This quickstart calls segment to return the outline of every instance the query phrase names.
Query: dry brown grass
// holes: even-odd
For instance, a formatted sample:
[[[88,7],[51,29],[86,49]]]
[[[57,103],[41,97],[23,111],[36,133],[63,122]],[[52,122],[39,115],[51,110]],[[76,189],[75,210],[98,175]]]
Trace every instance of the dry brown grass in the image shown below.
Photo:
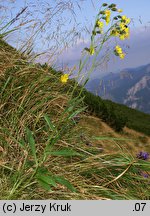
[[[112,138],[132,139],[130,140],[119,141],[121,147],[124,148],[130,152],[130,154],[136,155],[139,151],[144,151],[149,152],[150,150],[150,137],[147,136],[143,134],[130,129],[126,127],[124,129],[122,133],[118,133],[116,132],[105,123],[100,120],[99,118],[92,116],[88,116],[86,115],[81,117],[81,121],[79,122],[77,126],[79,130],[83,130],[85,135],[91,144],[92,142],[93,146],[95,146],[99,148],[103,148],[103,152],[108,153],[114,153],[119,150],[117,144],[116,146],[116,141],[114,142],[113,140],[109,140],[110,136]],[[93,136],[104,137],[108,137],[108,140],[96,140],[91,139],[92,137]]]
[[[142,190],[142,197],[146,198],[150,195],[145,193],[145,187],[148,188],[147,183],[143,184],[143,179],[140,180],[141,188],[135,177],[139,177],[137,170],[138,165],[131,167],[136,157],[136,150],[139,151],[138,146],[134,146],[140,138],[143,143],[146,138],[139,134],[137,136],[126,129],[122,134],[118,134],[106,124],[94,116],[90,116],[88,112],[79,112],[80,121],[74,125],[72,119],[67,118],[72,114],[82,108],[82,98],[72,98],[71,95],[67,94],[64,85],[60,83],[60,73],[52,73],[52,69],[45,70],[34,65],[23,62],[15,63],[13,56],[8,63],[2,59],[4,75],[2,78],[3,88],[1,112],[2,117],[2,125],[1,129],[2,143],[0,149],[0,190],[1,198],[26,199],[107,199],[120,199],[141,198],[138,191]],[[70,157],[49,155],[42,165],[55,176],[61,175],[66,179],[78,190],[75,194],[62,184],[57,184],[56,187],[52,187],[52,191],[46,191],[39,186],[36,179],[32,179],[27,188],[26,183],[31,177],[35,169],[34,158],[29,147],[29,141],[27,138],[26,127],[30,128],[34,135],[37,156],[39,160],[41,159],[45,148],[51,136],[55,138],[59,132],[60,137],[54,144],[52,150],[57,151],[64,149],[76,151],[81,156],[68,156]],[[44,120],[44,114],[48,115],[52,123],[56,127],[57,131],[50,129]],[[132,141],[122,140],[123,141],[112,140],[112,138],[130,138]],[[105,137],[107,140],[94,140],[92,136]],[[25,143],[26,151],[20,144],[22,138]],[[136,187],[135,191],[136,195],[132,196],[131,188]],[[129,166],[133,169],[127,173],[125,172]],[[121,178],[116,179],[122,173]],[[143,169],[148,167],[147,163]],[[19,187],[15,188],[17,182]],[[8,53],[4,51],[4,56]],[[128,178],[130,183],[126,182]]]

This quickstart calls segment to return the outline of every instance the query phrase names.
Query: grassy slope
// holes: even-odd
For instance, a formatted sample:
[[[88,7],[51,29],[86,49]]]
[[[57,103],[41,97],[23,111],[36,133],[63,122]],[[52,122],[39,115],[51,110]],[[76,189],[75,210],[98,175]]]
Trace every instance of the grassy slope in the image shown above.
[[[128,107],[127,106],[115,103],[109,100],[104,100],[102,99],[98,96],[94,95],[91,93],[85,90],[84,89],[84,94],[85,98],[84,100],[87,106],[88,106],[88,110],[93,112],[96,116],[101,118],[115,129],[117,130],[119,124],[118,120],[115,124],[116,118],[116,117],[121,120],[122,119],[124,123],[124,119],[125,120],[125,124],[123,123],[124,124],[120,127],[118,128],[122,128],[125,125],[130,128],[134,130],[138,131],[147,135],[150,135],[150,115]]]
[[[121,111],[122,115],[126,116],[128,120],[127,123],[127,127],[128,127],[137,131],[141,132],[145,134],[150,135],[150,115],[148,114],[146,114],[137,110],[129,108],[129,107],[119,104],[113,103],[117,113],[117,111]],[[112,104],[112,102],[107,100],[104,101],[109,104],[109,103]]]
[[[140,151],[150,151],[150,137],[131,130],[127,128],[120,134],[115,132],[98,118],[92,116],[87,112],[79,113],[80,119],[76,124],[71,120],[66,121],[68,113],[68,109],[74,101],[71,97],[70,93],[66,94],[65,86],[59,83],[60,73],[56,73],[51,69],[47,68],[43,69],[33,64],[29,64],[22,59],[13,49],[4,43],[0,43],[1,48],[0,55],[0,61],[2,100],[0,114],[2,118],[0,123],[1,127],[0,136],[1,136],[0,153],[0,199],[85,199],[150,199],[148,180],[139,175],[139,170],[150,172],[149,162],[136,159],[136,154]],[[65,148],[77,151],[81,156],[70,157],[54,156],[50,155],[44,165],[49,171],[56,175],[63,175],[77,189],[76,193],[71,192],[63,184],[58,184],[48,192],[41,188],[35,180],[27,187],[25,187],[25,182],[32,174],[34,167],[33,162],[33,158],[28,149],[21,148],[20,144],[24,139],[27,146],[25,128],[28,127],[33,131],[36,144],[37,153],[39,157],[43,154],[43,150],[48,137],[51,135],[52,131],[47,128],[42,115],[48,114],[53,124],[61,132],[61,136],[55,144],[54,149],[56,150]],[[74,111],[78,110],[84,106],[82,102],[73,107]],[[22,178],[22,181],[15,191],[14,185]],[[116,178],[122,173],[121,177],[117,180]],[[97,140],[93,137],[100,137]],[[125,138],[127,140],[120,140]]]

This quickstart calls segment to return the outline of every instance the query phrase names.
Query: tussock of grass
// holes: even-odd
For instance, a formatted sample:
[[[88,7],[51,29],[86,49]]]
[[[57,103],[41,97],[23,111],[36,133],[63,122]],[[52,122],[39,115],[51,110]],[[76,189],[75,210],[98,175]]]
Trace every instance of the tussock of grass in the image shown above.
[[[139,174],[141,171],[149,173],[150,169],[149,162],[138,160],[134,151],[135,139],[139,142],[137,137],[132,141],[123,140],[119,141],[119,138],[132,138],[124,131],[122,135],[116,133],[109,127],[98,119],[89,115],[85,110],[83,99],[79,97],[72,97],[68,87],[72,82],[65,85],[60,83],[60,78],[61,72],[56,72],[51,68],[29,63],[21,58],[21,54],[17,53],[15,50],[1,40],[0,45],[2,48],[0,52],[1,86],[1,104],[0,108],[1,122],[0,135],[1,139],[0,156],[0,199],[105,199],[150,199],[150,192],[149,178],[145,178]],[[42,188],[38,181],[37,175],[38,169],[42,170],[41,176],[45,173],[49,172],[51,176],[50,189],[46,190]],[[77,124],[73,117],[77,115],[81,118]],[[93,136],[104,137],[107,139],[94,140]],[[48,152],[46,158],[43,159],[46,147]],[[127,150],[131,145],[131,153]],[[100,151],[99,147],[104,149],[104,151]],[[56,179],[60,177],[66,180]]]

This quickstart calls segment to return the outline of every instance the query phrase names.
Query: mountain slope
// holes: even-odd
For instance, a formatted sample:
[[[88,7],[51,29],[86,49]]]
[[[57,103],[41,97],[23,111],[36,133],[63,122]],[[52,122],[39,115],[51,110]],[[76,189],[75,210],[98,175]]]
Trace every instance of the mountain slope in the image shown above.
[[[150,82],[150,64],[142,66],[135,68],[131,68],[122,70],[120,73],[116,73],[116,74],[111,73],[105,76],[100,80],[101,79],[96,79],[92,80],[87,83],[86,88],[93,93],[98,95],[105,99],[109,99],[115,102],[117,102],[142,111],[146,113],[150,113]]]
[[[125,127],[121,133],[117,133],[99,118],[95,117],[94,113],[90,112],[88,108],[84,103],[84,98],[71,94],[74,87],[74,80],[69,80],[65,85],[59,81],[62,73],[56,71],[46,65],[37,65],[33,63],[29,63],[20,57],[22,55],[11,55],[7,58],[11,51],[8,45],[6,50],[4,45],[0,40],[0,51],[1,69],[0,86],[1,90],[0,123],[1,124],[0,131],[0,199],[14,200],[15,199],[34,199],[79,200],[83,199],[87,200],[128,199],[149,199],[149,177],[150,171],[149,160],[143,160],[137,157],[139,151],[150,152],[149,137],[143,134],[135,132]],[[145,118],[141,115],[144,122],[148,119],[148,115],[144,114]],[[117,104],[113,104],[114,111],[117,107]]]
[[[150,76],[146,75],[147,76],[143,76],[139,82],[138,82],[132,87],[128,90],[125,98],[123,102],[126,105],[130,107],[138,109],[145,112],[150,113]]]
[[[85,104],[89,107],[87,109],[92,113],[103,120],[105,122],[117,131],[121,131],[122,130],[124,126],[126,126],[134,130],[141,132],[145,134],[150,135],[150,115],[134,109],[128,107],[124,105],[113,102],[109,100],[105,100],[101,98],[98,96],[94,95],[86,90],[84,90],[84,100]]]

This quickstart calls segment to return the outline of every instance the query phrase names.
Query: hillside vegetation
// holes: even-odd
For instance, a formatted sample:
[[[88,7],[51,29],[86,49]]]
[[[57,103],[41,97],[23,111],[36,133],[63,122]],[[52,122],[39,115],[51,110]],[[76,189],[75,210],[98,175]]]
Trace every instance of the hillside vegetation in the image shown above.
[[[104,121],[106,122],[117,131],[121,131],[122,130],[124,126],[126,126],[134,130],[138,131],[147,135],[150,135],[150,115],[146,114],[134,109],[132,109],[124,105],[118,104],[113,102],[109,100],[104,100],[99,97],[94,95],[86,90],[84,90],[83,94],[85,103],[88,105],[88,109],[94,114],[98,117],[99,117]]]
[[[113,199],[150,199],[150,185],[149,183],[150,165],[148,157],[136,156],[141,151],[146,153],[150,151],[150,138],[143,134],[124,127],[126,124],[126,117],[123,113],[128,113],[127,117],[131,118],[127,123],[130,128],[136,129],[136,122],[138,122],[138,130],[148,134],[148,127],[149,116],[141,113],[135,112],[122,106],[106,101],[104,101],[86,92],[78,94],[80,90],[73,91],[75,81],[71,80],[64,84],[60,82],[61,72],[57,72],[46,65],[35,64],[27,61],[27,57],[17,51],[1,40],[0,43],[0,86],[1,90],[0,121],[0,199],[98,199],[102,200]],[[113,128],[122,132],[116,133]],[[117,125],[121,125],[121,130],[117,128]],[[144,129],[139,130],[141,124]],[[134,117],[132,112],[137,113]],[[107,122],[109,124],[104,123],[101,119]]]

